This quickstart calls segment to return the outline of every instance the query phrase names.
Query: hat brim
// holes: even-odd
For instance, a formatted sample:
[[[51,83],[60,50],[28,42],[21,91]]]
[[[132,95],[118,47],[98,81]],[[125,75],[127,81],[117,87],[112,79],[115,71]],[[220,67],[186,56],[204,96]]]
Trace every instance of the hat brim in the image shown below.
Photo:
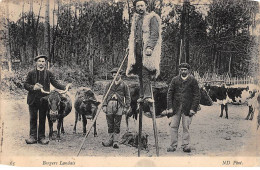
[[[188,67],[183,66],[184,67],[179,67],[180,70],[182,68],[191,69]]]
[[[36,61],[40,58],[45,58],[46,62],[48,60],[47,56],[38,56],[34,58],[34,61]]]

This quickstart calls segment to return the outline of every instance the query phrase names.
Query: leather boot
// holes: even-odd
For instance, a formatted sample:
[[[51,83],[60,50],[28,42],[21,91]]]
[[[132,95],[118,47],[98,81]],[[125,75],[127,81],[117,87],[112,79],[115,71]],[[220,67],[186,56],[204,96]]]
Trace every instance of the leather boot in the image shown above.
[[[187,145],[183,147],[183,151],[189,153],[191,152],[191,148]]]
[[[171,146],[167,148],[167,152],[175,152],[176,151],[176,147],[171,147]]]
[[[113,145],[114,135],[114,133],[109,133],[109,135],[108,139],[109,137],[108,141],[104,142],[102,142],[102,145],[105,147],[109,147]]]
[[[33,144],[37,143],[37,140],[35,138],[31,137],[30,138],[25,140],[27,144]]]
[[[43,138],[39,140],[38,143],[43,145],[47,145],[49,142],[47,139]]]

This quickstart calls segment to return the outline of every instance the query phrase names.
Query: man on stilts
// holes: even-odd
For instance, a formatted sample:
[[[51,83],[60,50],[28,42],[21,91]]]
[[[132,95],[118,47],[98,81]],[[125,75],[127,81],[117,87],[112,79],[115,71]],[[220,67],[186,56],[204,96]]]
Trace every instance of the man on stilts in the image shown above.
[[[155,117],[154,101],[152,92],[151,79],[157,78],[160,73],[161,43],[162,45],[161,30],[161,20],[159,16],[154,12],[148,12],[147,9],[148,4],[147,0],[135,0],[133,4],[135,8],[135,12],[132,18],[131,32],[129,38],[129,44],[128,48],[129,50],[128,63],[126,73],[128,76],[133,74],[138,75],[139,79],[140,89],[140,97],[137,102],[140,104],[139,113],[139,123],[138,146],[138,156],[140,156],[141,145],[142,127],[142,116],[143,108],[148,108],[148,110],[144,110],[148,116],[153,118],[153,125],[155,138],[156,152],[157,156],[159,156],[159,152],[157,131]]]
[[[143,84],[143,92],[140,96],[139,102],[144,102],[144,104],[147,104],[152,108],[153,101],[151,91],[151,82],[150,82],[152,78],[156,78],[160,73],[160,69],[161,45],[162,41],[161,36],[161,20],[159,16],[154,12],[147,12],[147,7],[148,3],[147,0],[135,0],[134,5],[136,12],[133,16],[132,19],[131,33],[129,39],[129,52],[128,63],[126,73],[128,75],[135,74],[133,75],[138,75],[140,84]],[[142,87],[139,88],[142,89]]]

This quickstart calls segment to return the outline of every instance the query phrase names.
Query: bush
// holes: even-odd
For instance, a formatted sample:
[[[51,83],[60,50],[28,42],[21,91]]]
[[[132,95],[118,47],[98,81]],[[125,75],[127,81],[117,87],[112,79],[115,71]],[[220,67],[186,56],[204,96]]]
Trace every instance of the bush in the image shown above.
[[[55,75],[57,80],[61,82],[63,84],[72,83],[75,88],[82,86],[87,87],[91,86],[92,82],[93,82],[92,78],[86,68],[82,67],[75,67],[71,68],[67,66],[58,67],[54,66],[53,65],[50,69],[54,74]],[[19,69],[18,69],[14,72],[9,72],[4,70],[0,70],[2,71],[2,75],[0,84],[1,86],[1,93],[7,93],[15,95],[23,95],[27,94],[27,92],[24,88],[24,83],[26,79],[26,77],[29,71],[33,69],[34,68],[21,68]]]
[[[1,79],[0,86],[1,84],[1,93],[7,93],[15,95],[22,95],[26,94],[26,91],[23,86],[24,82],[26,78],[26,76],[29,70],[27,69],[23,69],[18,71],[13,72],[9,72],[4,70],[2,70]]]
[[[92,77],[89,72],[85,67],[76,66],[72,68],[68,66],[56,67],[54,66],[49,69],[54,73],[58,80],[65,84],[70,83],[71,83],[76,87],[82,87],[80,86],[88,87],[92,85]]]

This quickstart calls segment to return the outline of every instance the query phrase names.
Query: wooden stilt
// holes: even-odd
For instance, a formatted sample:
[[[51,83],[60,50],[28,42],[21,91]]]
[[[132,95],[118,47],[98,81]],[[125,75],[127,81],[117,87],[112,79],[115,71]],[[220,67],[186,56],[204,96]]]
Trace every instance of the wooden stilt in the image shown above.
[[[142,147],[141,145],[142,129],[142,124],[143,108],[143,101],[141,101],[139,104],[139,126],[138,141],[138,157],[140,157],[141,147]],[[139,81],[140,85],[140,98],[143,99],[144,95],[143,86],[142,69],[141,72],[139,79],[140,83]]]
[[[156,152],[157,157],[159,157],[159,153],[158,138],[157,127],[156,122],[155,103],[153,102],[152,106],[153,104],[153,109],[152,118],[153,124],[154,136],[155,140]],[[151,86],[151,92],[153,101],[155,101],[154,98],[152,86],[152,83]]]

